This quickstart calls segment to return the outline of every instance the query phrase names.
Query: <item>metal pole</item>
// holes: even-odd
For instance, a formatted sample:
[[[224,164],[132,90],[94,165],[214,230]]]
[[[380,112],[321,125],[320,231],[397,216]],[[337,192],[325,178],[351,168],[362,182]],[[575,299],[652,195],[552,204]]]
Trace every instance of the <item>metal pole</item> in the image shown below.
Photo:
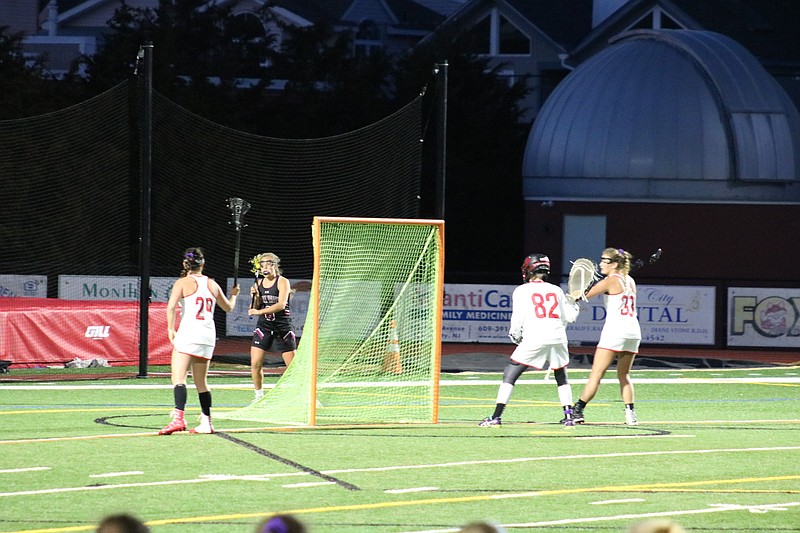
[[[437,135],[438,143],[436,177],[437,203],[436,218],[444,220],[445,214],[446,168],[447,115],[448,64],[447,59],[436,65],[434,71],[437,75],[437,99],[438,103],[437,124]]]
[[[140,140],[141,144],[141,222],[140,251],[140,296],[139,300],[140,314],[139,361],[139,369],[138,378],[146,378],[148,370],[149,340],[150,269],[151,251],[151,198],[152,164],[153,92],[152,82],[153,70],[152,66],[153,52],[153,42],[148,42],[141,46],[140,53],[143,49],[144,72],[143,121]]]

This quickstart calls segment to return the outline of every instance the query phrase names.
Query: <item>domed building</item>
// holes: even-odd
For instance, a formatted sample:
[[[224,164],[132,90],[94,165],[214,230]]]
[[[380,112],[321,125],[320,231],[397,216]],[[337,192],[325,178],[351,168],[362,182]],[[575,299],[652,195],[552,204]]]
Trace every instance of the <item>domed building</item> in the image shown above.
[[[562,271],[567,271],[568,259],[597,252],[606,245],[622,246],[642,256],[661,246],[665,251],[663,261],[642,275],[671,280],[707,278],[723,290],[725,284],[782,281],[796,262],[797,252],[785,252],[800,229],[800,114],[788,96],[751,53],[726,36],[707,30],[634,30],[616,36],[607,47],[575,68],[547,99],[533,125],[526,146],[522,174],[526,213],[525,249],[562,249]]]
[[[557,88],[542,107],[528,140],[523,167],[526,195],[541,196],[683,201],[771,201],[800,200],[800,115],[784,91],[749,52],[728,37],[708,31],[676,30],[638,30],[618,36],[609,47],[578,67]]]

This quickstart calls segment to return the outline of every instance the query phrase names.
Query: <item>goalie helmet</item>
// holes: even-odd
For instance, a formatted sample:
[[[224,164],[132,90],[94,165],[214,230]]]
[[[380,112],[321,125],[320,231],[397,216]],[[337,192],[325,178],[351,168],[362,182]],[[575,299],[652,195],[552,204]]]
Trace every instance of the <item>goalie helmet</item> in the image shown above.
[[[548,256],[544,254],[531,254],[525,258],[521,269],[522,273],[523,281],[527,282],[533,274],[540,273],[550,274],[550,261]]]

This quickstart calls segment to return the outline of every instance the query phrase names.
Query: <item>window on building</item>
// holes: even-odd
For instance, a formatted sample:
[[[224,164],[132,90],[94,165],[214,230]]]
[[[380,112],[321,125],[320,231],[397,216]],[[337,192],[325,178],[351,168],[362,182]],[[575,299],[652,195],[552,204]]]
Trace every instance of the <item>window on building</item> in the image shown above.
[[[469,52],[480,55],[529,55],[531,51],[531,39],[505,17],[495,8],[465,33],[461,38],[465,40],[464,45]]]
[[[465,46],[468,52],[481,55],[488,55],[491,50],[490,45],[491,23],[491,16],[486,16],[474,26],[465,33],[462,38],[465,39]]]
[[[530,39],[503,16],[499,16],[499,29],[498,33],[499,37],[498,49],[500,54],[507,55],[520,54],[529,55],[531,51],[530,43]]]
[[[353,40],[353,52],[356,57],[369,57],[377,51],[381,49],[383,45],[381,31],[377,24],[371,20],[366,20],[361,22]]]
[[[629,29],[684,29],[684,27],[672,18],[660,8],[655,8],[644,16],[635,22]]]

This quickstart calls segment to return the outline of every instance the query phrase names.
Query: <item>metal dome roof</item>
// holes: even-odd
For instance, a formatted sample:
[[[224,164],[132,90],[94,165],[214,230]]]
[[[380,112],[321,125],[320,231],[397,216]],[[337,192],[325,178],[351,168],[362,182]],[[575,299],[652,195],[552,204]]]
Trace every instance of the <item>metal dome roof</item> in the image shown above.
[[[794,200],[800,199],[800,115],[784,91],[749,52],[729,38],[715,32],[683,30],[640,30],[619,35],[607,48],[576,68],[554,91],[540,111],[529,136],[523,164],[526,197],[604,197],[661,199],[734,200],[786,200],[786,188],[791,190]]]

